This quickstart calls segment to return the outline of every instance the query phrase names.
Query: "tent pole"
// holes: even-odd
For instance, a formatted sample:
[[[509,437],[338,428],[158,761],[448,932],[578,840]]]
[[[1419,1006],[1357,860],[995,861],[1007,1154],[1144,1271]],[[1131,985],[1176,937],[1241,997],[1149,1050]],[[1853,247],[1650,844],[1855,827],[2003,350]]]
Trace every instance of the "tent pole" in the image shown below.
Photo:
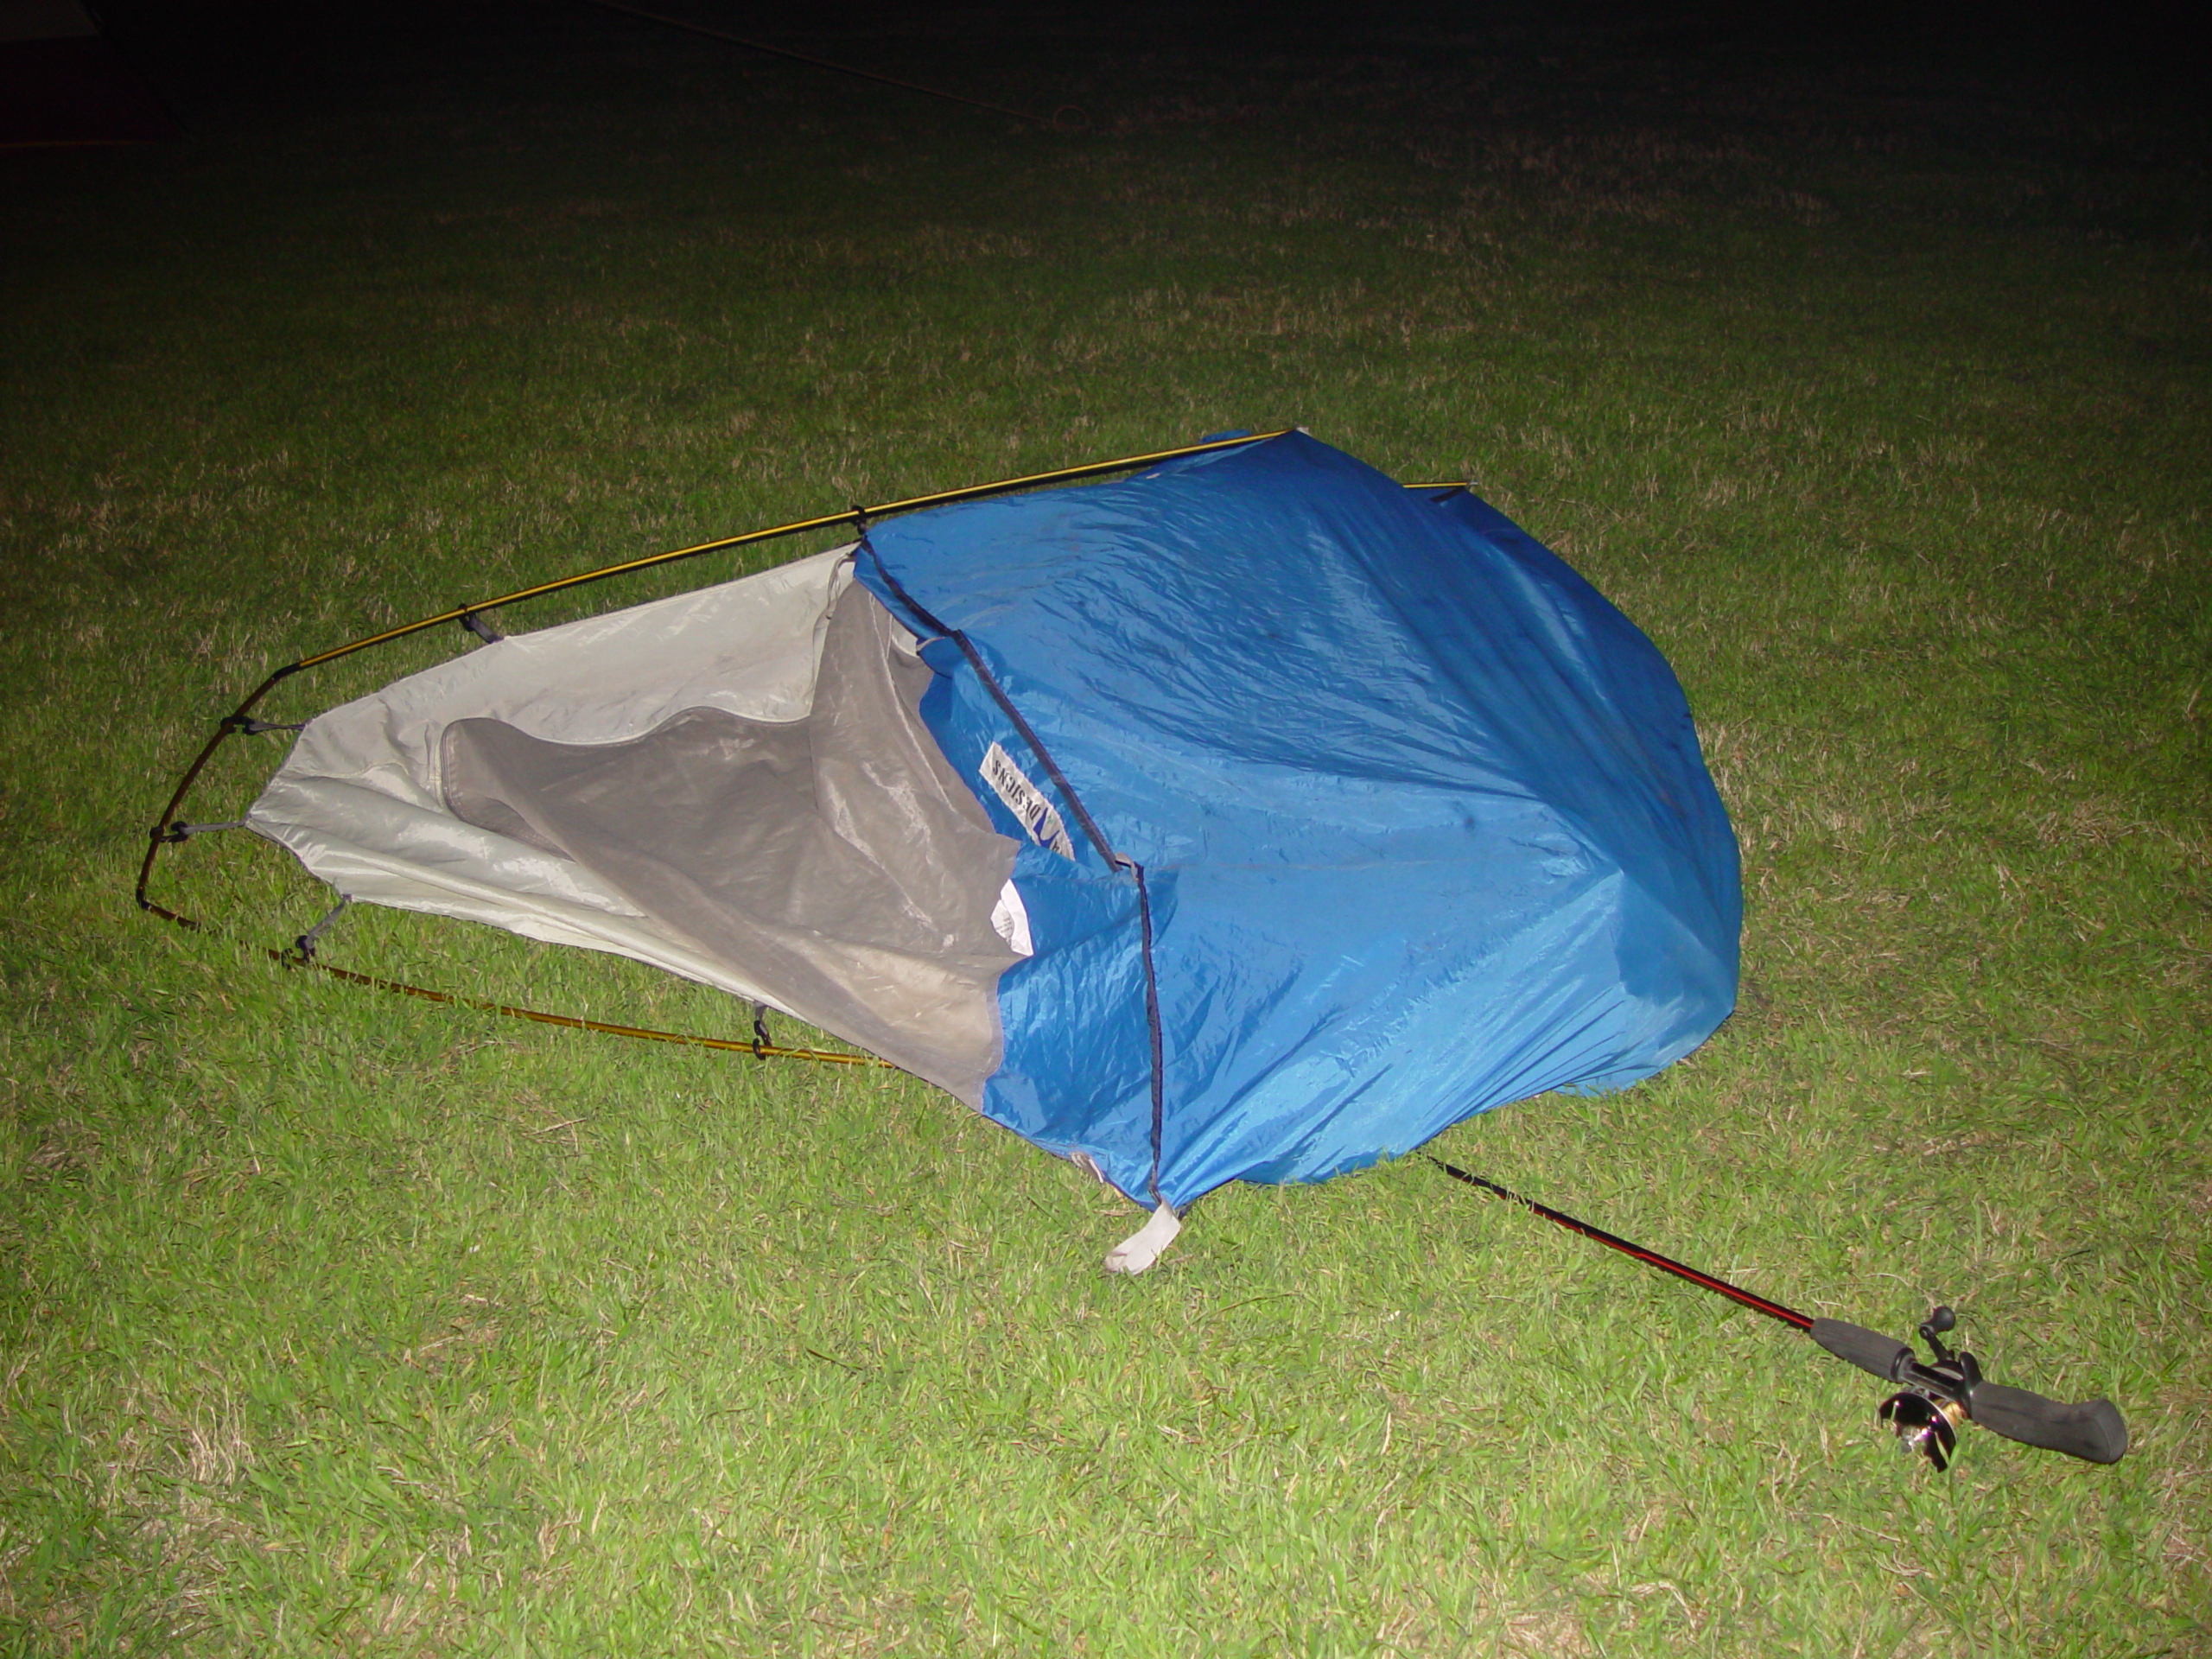
[[[1183,457],[1262,442],[1281,436],[1292,428],[1272,430],[928,493],[874,506],[861,506],[651,555],[550,582],[448,610],[309,656],[277,672],[281,677],[476,613],[608,578],[711,553],[816,530],[1151,464]]]
[[[875,506],[861,506],[626,561],[445,611],[275,668],[219,724],[185,771],[149,834],[133,893],[140,910],[191,931],[200,930],[199,920],[152,899],[148,890],[162,848],[186,838],[178,815],[195,783],[226,738],[262,729],[250,714],[280,682],[302,671],[454,620],[482,637],[479,613],[588,583],[706,554],[840,524],[863,524],[869,519],[1266,442],[1293,429],[1286,428],[1074,466],[907,498]],[[349,972],[289,951],[264,948],[266,955],[287,966],[307,966],[342,980],[430,1001],[566,1027],[714,1049],[743,1050],[759,1057],[796,1058],[830,1064],[888,1065],[873,1056],[850,1056],[830,1051],[785,1048],[620,1026],[490,1002]]]

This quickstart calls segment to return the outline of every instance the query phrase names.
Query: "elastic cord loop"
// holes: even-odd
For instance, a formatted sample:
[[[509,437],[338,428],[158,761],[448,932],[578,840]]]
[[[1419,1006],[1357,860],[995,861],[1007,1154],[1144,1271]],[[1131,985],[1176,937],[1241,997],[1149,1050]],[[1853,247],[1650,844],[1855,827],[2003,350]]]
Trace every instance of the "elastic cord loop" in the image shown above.
[[[349,896],[341,895],[339,903],[317,922],[292,943],[299,962],[303,963],[313,963],[317,944],[353,901]]]

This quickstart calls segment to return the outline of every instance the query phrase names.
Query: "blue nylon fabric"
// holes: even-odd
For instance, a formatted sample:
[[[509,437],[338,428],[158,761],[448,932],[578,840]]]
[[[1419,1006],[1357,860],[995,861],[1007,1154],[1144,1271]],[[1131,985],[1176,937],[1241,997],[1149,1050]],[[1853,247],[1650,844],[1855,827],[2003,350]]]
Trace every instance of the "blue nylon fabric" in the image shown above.
[[[950,506],[872,526],[858,575],[895,613],[929,633],[902,594],[967,639],[1121,856],[1143,864],[1151,893],[1165,1064],[1158,1192],[1178,1208],[1227,1180],[1315,1180],[1404,1152],[1471,1114],[1546,1090],[1623,1088],[1696,1047],[1733,1007],[1741,914],[1737,848],[1673,672],[1644,635],[1552,553],[1472,495],[1422,496],[1306,435],[1294,434],[1106,483]],[[935,673],[921,715],[1005,834],[1025,831],[978,771],[994,742],[1061,812],[1075,857],[1025,841],[1014,868],[1037,951],[1001,979],[1004,1061],[985,1089],[985,1113],[1050,1151],[1085,1153],[1129,1197],[1152,1203],[1151,1081],[1136,888],[1087,842],[1068,804],[952,639],[936,639],[922,652]]]

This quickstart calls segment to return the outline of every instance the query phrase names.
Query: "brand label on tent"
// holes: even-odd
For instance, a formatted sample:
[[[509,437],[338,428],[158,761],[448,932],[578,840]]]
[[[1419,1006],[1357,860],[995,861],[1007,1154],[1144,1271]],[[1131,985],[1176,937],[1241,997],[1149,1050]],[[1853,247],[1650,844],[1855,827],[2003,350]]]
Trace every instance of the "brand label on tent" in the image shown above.
[[[1073,861],[1073,847],[1058,811],[995,741],[989,746],[978,771],[1008,810],[1015,816],[1033,842]]]

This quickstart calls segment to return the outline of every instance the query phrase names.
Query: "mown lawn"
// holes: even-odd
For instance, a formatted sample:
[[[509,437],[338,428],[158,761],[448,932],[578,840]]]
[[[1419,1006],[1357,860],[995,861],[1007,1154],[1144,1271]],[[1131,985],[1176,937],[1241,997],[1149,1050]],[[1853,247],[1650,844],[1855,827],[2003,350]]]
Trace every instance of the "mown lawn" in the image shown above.
[[[187,131],[157,148],[0,155],[0,1643],[23,1654],[863,1652],[2212,1655],[2212,290],[2201,113],[2097,72],[1584,16],[1224,26],[971,10],[935,32],[714,14],[813,50],[1022,108],[1084,107],[1073,133],[871,86],[583,8],[181,14],[111,7]],[[1902,1459],[1871,1419],[1882,1389],[1776,1325],[1620,1261],[1409,1159],[1317,1187],[1217,1192],[1151,1275],[1098,1272],[1134,1211],[915,1081],[626,1044],[358,991],[265,960],[329,903],[274,849],[213,834],[168,856],[156,896],[220,925],[194,936],[139,917],[130,883],[170,782],[219,715],[275,664],[524,582],[861,501],[1294,422],[1403,479],[1468,477],[1619,602],[1675,663],[1743,843],[1748,912],[1741,1009],[1693,1059],[1621,1096],[1524,1102],[1443,1137],[1452,1160],[1806,1310],[1904,1332],[1942,1300],[1999,1382],[2121,1405],[2133,1448],[2100,1469],[1971,1432],[1948,1476]],[[324,945],[334,964],[590,1015],[740,1036],[749,1011],[621,965],[397,916],[349,912]],[[291,720],[466,644],[449,630],[287,683],[263,712]],[[523,627],[804,551],[783,544],[502,617]],[[232,742],[188,816],[232,817],[281,752],[276,736]]]

